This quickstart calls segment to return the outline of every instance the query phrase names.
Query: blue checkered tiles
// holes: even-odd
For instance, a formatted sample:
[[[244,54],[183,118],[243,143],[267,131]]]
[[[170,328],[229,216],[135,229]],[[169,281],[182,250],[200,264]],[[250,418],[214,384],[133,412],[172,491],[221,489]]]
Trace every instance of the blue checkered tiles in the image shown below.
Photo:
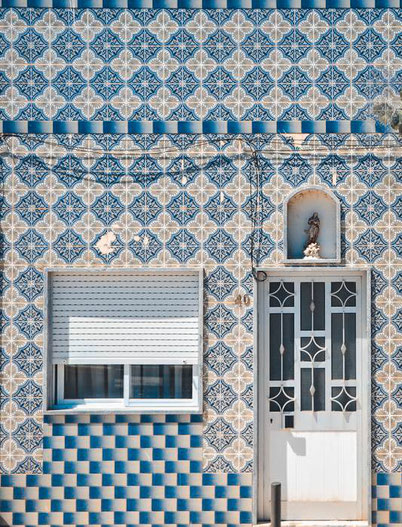
[[[201,525],[205,527],[222,524],[247,526],[251,524],[252,483],[250,474],[186,474],[181,472],[165,473],[155,470],[151,472],[120,472],[112,475],[106,472],[108,468],[104,464],[104,473],[95,475],[82,474],[78,471],[63,474],[60,470],[51,474],[35,475],[1,475],[0,504],[0,516],[9,526],[68,525],[101,525],[105,527],[116,525],[154,527],[173,525],[178,526]],[[379,527],[394,527],[401,524],[402,504],[402,473],[378,473],[373,478],[372,493],[373,523]],[[91,436],[82,436],[83,444]],[[95,447],[93,457],[97,456]]]
[[[141,526],[146,527],[204,525],[250,525],[252,505],[252,474],[202,474],[202,422],[199,416],[173,416],[148,418],[132,416],[105,417],[92,416],[87,418],[51,418],[45,427],[43,476],[15,475],[1,477],[1,517],[10,525],[63,525]]]
[[[385,527],[398,525],[402,525],[402,473],[381,473],[373,475],[372,498],[372,508],[373,512],[372,521],[379,527]]]

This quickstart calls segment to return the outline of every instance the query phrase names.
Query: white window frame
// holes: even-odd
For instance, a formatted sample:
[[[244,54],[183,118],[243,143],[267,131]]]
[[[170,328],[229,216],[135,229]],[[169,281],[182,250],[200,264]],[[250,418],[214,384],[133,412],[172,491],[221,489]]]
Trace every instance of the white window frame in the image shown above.
[[[44,336],[44,397],[45,405],[44,412],[48,414],[67,413],[100,413],[169,414],[186,414],[191,413],[198,414],[202,413],[203,391],[202,381],[203,355],[203,286],[204,276],[201,268],[164,268],[152,269],[122,268],[116,269],[100,268],[95,270],[90,268],[66,268],[45,268],[45,313]],[[193,272],[198,274],[199,294],[199,333],[198,360],[188,360],[182,357],[169,357],[161,355],[158,362],[148,357],[138,356],[127,362],[114,361],[107,364],[123,365],[123,398],[76,399],[72,400],[64,398],[64,368],[66,361],[52,361],[51,322],[52,307],[51,302],[51,286],[50,275],[55,272],[82,273],[108,273],[129,272],[138,273],[150,271],[177,274]],[[192,384],[192,399],[165,399],[161,398],[147,399],[135,399],[129,397],[130,377],[130,366],[135,365],[192,365],[193,369]],[[70,365],[89,365],[94,364],[103,365],[102,362],[90,360],[76,360]]]

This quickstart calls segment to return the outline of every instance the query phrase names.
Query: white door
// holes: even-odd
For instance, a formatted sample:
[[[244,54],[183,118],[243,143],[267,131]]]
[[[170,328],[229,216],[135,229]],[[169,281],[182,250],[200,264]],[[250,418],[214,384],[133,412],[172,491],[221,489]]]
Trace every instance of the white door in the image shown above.
[[[370,440],[367,434],[364,412],[367,408],[367,390],[362,377],[368,378],[363,359],[364,339],[364,314],[361,276],[356,273],[339,276],[315,272],[307,274],[293,273],[270,275],[262,287],[259,313],[260,359],[261,368],[259,378],[260,401],[259,442],[259,519],[268,519],[270,507],[270,484],[275,481],[282,482],[282,520],[363,520],[367,518],[367,495],[369,487],[367,455],[367,444]]]

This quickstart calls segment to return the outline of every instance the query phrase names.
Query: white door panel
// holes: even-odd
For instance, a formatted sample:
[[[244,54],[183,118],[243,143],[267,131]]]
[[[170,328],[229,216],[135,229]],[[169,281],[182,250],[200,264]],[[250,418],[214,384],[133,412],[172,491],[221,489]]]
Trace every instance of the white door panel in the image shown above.
[[[352,432],[301,432],[273,431],[270,436],[270,443],[271,477],[273,481],[282,481],[283,489],[283,499],[290,501],[323,502],[334,501],[357,501],[356,445],[356,434]]]
[[[263,368],[259,378],[260,400],[260,458],[259,499],[264,504],[259,507],[261,520],[269,518],[270,484],[275,481],[282,482],[283,520],[354,520],[366,518],[366,498],[362,484],[363,458],[357,446],[362,439],[362,401],[366,400],[362,390],[362,352],[363,348],[362,319],[362,280],[356,273],[349,276],[321,275],[317,272],[313,279],[300,273],[280,276],[273,274],[264,285],[263,302],[258,306],[264,313],[259,315],[260,333],[260,355]]]

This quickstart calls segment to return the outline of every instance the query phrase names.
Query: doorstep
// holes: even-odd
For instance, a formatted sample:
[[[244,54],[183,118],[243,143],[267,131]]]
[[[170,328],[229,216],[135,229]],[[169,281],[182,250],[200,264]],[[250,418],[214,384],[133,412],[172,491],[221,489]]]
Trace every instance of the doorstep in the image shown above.
[[[281,521],[281,527],[368,527],[369,523],[366,521],[333,521],[335,520],[327,521],[301,521],[294,520],[290,521]],[[271,523],[269,522],[267,523],[258,523],[253,527],[271,527]]]

